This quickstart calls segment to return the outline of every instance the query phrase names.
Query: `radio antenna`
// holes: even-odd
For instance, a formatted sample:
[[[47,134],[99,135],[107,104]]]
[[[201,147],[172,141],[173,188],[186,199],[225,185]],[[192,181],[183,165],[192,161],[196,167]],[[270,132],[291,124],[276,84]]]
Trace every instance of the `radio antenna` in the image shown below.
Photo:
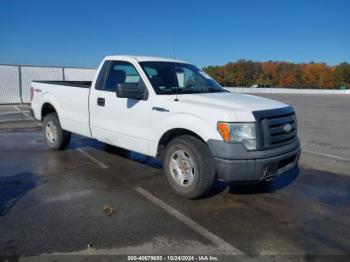
[[[176,42],[176,33],[174,30],[173,45],[173,51],[174,61],[175,59],[174,64],[174,83],[175,85],[177,81],[176,68],[177,68],[176,61],[176,46],[175,48]],[[179,101],[178,96],[178,86],[176,86],[175,89],[175,96],[176,94],[174,101]]]

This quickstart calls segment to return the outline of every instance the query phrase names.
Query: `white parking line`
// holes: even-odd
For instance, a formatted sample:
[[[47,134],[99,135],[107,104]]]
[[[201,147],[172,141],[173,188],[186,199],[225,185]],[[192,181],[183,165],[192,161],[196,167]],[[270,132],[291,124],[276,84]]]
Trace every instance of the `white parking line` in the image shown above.
[[[21,111],[16,105],[12,106],[19,112],[22,113],[22,109]]]
[[[88,153],[84,150],[85,149],[80,148],[75,149],[82,154],[100,167],[104,169],[110,168],[105,164]]]
[[[220,249],[223,254],[228,255],[246,255],[241,251],[234,247],[227,242],[222,239],[194,221],[190,218],[186,216],[164,202],[147,191],[140,187],[137,187],[133,189],[158,206],[163,209],[193,230],[207,239]],[[88,158],[102,168],[106,169],[108,166],[91,155],[81,148],[77,148],[76,150]]]
[[[331,159],[336,160],[344,161],[346,162],[350,162],[350,159],[348,158],[343,157],[335,155],[333,155],[322,153],[312,151],[308,150],[302,150],[303,153],[307,153],[308,154],[322,157]]]
[[[36,124],[34,125],[41,126],[41,124],[37,122],[35,118],[34,118],[28,113],[31,111],[23,111],[20,109],[15,105],[13,107],[20,113],[26,117],[27,119],[34,120],[32,121]]]
[[[200,225],[190,218],[186,216],[164,202],[147,191],[140,187],[136,187],[135,190],[143,196],[158,206],[163,209],[193,230],[207,239],[220,249],[226,255],[245,255],[244,253],[227,242]]]
[[[135,187],[134,190],[153,203],[164,210],[171,215],[187,226],[195,232],[207,239],[222,252],[223,255],[246,255],[244,252],[236,248],[218,236],[213,233],[190,218],[180,212],[166,203],[141,187]],[[321,153],[316,152],[307,150],[303,150],[303,152],[315,155],[333,159],[346,161],[350,161],[350,159],[342,157]],[[85,151],[81,147],[75,150],[77,150],[92,161],[97,164],[102,168],[108,168],[108,166],[91,155]],[[236,257],[238,262],[239,259],[240,261],[240,257]]]
[[[9,111],[5,112],[0,112],[0,116],[4,116],[13,114],[17,114],[19,112],[17,111]],[[27,110],[26,111],[22,111],[23,113],[27,113],[31,112]]]

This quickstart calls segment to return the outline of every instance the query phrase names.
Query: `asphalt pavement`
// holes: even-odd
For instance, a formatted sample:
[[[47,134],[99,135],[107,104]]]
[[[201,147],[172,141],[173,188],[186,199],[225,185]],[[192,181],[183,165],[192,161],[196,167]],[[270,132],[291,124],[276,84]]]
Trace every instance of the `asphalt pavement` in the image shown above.
[[[286,102],[295,107],[299,123],[299,135],[304,146],[299,168],[295,168],[269,182],[256,186],[230,186],[218,180],[210,195],[200,200],[187,200],[179,198],[172,193],[165,178],[162,174],[160,161],[79,136],[74,135],[68,149],[63,151],[50,151],[45,144],[38,124],[24,112],[29,109],[25,106],[17,106],[22,119],[1,122],[11,112],[18,110],[10,106],[0,109],[0,255],[4,258],[31,260],[30,256],[48,255],[45,259],[63,260],[75,255],[186,255],[230,255],[236,259],[259,258],[297,260],[316,255],[318,259],[346,259],[350,253],[350,143],[349,129],[350,105],[348,96],[282,95],[265,95]]]

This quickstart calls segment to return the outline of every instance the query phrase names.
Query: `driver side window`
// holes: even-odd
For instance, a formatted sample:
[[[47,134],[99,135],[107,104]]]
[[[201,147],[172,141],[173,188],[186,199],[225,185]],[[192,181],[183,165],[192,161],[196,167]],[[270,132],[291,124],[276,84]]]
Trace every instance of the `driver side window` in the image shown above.
[[[110,64],[109,68],[107,71],[104,83],[102,86],[102,90],[114,92],[116,91],[119,84],[136,84],[140,82],[141,78],[136,69],[131,63],[122,61],[111,61]]]

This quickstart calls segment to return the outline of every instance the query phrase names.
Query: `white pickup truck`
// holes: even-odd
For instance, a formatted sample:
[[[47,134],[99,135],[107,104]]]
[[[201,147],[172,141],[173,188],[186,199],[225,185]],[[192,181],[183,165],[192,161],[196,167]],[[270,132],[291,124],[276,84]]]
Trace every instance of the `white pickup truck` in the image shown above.
[[[108,144],[162,159],[164,172],[175,193],[186,198],[196,198],[202,196],[208,192],[216,178],[230,182],[259,183],[285,171],[298,164],[300,153],[300,146],[297,134],[297,125],[295,112],[289,105],[269,99],[229,92],[224,89],[214,80],[204,72],[193,65],[182,61],[160,58],[128,56],[109,56],[104,59],[99,67],[93,82],[71,81],[33,81],[31,85],[32,99],[32,109],[36,119],[42,121],[43,134],[49,147],[53,149],[64,149],[69,143],[71,133],[93,138]]]

